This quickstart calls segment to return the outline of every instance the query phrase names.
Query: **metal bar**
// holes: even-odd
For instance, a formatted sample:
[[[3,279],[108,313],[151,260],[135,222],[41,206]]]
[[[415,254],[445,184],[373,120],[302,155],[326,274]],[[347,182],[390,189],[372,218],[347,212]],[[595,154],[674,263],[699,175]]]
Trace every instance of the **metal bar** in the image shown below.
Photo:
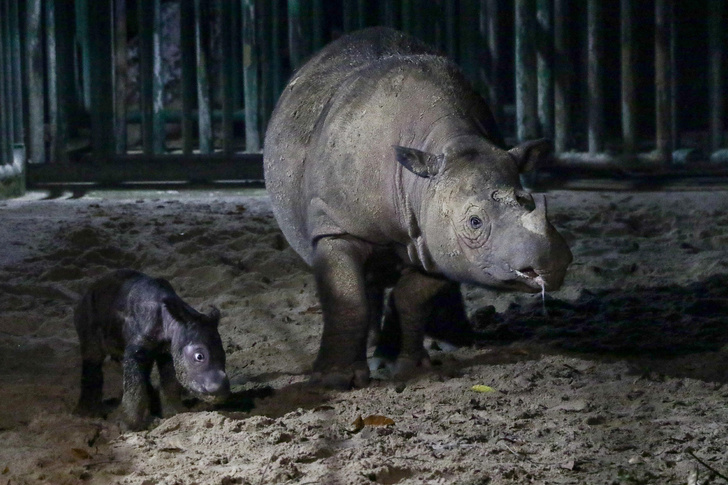
[[[191,181],[240,180],[263,180],[262,153],[255,154],[235,154],[231,155],[215,154],[204,155],[204,159],[198,155],[167,154],[161,155],[136,155],[89,157],[79,162],[69,163],[61,168],[56,165],[39,165],[27,170],[28,184],[67,183],[77,182],[88,183],[109,183],[167,181]]]
[[[10,50],[11,58],[11,65],[9,66],[11,86],[11,97],[12,109],[15,115],[13,118],[14,123],[13,130],[14,137],[13,142],[15,145],[24,144],[24,125],[22,65],[22,44],[21,40],[22,34],[20,26],[20,19],[18,5],[19,0],[10,0],[9,18],[10,28],[10,44],[5,47]]]
[[[444,19],[445,51],[448,57],[453,60],[458,60],[458,40],[457,35],[458,29],[457,2],[444,2]]]
[[[312,15],[312,39],[313,43],[312,48],[314,52],[318,51],[325,45],[324,32],[325,17],[324,0],[313,0]]]
[[[161,113],[165,123],[181,123],[183,116],[183,111],[171,109],[164,109]],[[127,123],[134,124],[134,123],[139,124],[142,120],[142,115],[140,111],[129,111],[127,115]],[[244,110],[235,110],[233,113],[233,120],[237,122],[244,122],[245,120]],[[211,118],[213,122],[220,122],[222,119],[222,110],[211,110]],[[198,115],[197,110],[193,108],[188,115],[195,119]]]
[[[194,121],[192,112],[195,107],[196,92],[195,87],[196,63],[195,36],[188,34],[195,31],[195,6],[193,0],[181,0],[180,7],[180,24],[181,78],[182,114],[181,125],[183,144],[183,153],[187,155],[192,154],[194,143]]]
[[[414,34],[414,11],[413,0],[402,0],[401,5],[401,24],[402,30],[410,34]]]
[[[91,88],[91,138],[93,150],[96,156],[106,155],[113,152],[115,147],[113,118],[114,114],[113,86],[112,71],[113,73],[112,30],[112,11],[111,0],[95,0],[88,3],[88,18],[94,21],[89,25],[90,63],[90,73],[89,84]]]
[[[271,51],[270,47],[271,43],[272,21],[270,1],[266,0],[258,0],[256,7],[258,13],[257,30],[256,34],[258,41],[257,46],[258,60],[260,68],[260,85],[258,90],[259,102],[260,127],[264,133],[271,111],[272,113],[273,105],[272,72]],[[245,16],[245,11],[243,8],[243,20]],[[245,34],[243,34],[243,42],[245,42]],[[247,99],[243,104],[247,106]],[[243,49],[243,56],[245,53],[245,49]]]
[[[152,75],[153,105],[153,126],[152,130],[153,142],[153,149],[155,153],[162,153],[165,149],[165,127],[164,120],[161,113],[164,107],[164,85],[162,77],[161,33],[162,29],[161,4],[161,0],[153,0],[154,11],[152,44],[153,48],[153,71]]]
[[[226,0],[216,0],[216,8],[220,22],[221,34],[221,44],[222,62],[219,69],[222,95],[222,112],[223,116],[222,125],[222,148],[224,153],[229,154],[233,153],[233,121],[232,117],[233,109],[233,96],[232,77],[233,63],[238,64],[238,59],[233,59],[232,38],[232,30],[233,2]]]
[[[259,67],[257,51],[256,32],[255,28],[257,20],[254,0],[242,0],[243,24],[243,63],[245,106],[245,136],[247,152],[256,152],[260,150],[260,135],[258,127],[258,76]]]
[[[571,64],[568,46],[568,27],[567,22],[569,11],[569,0],[554,0],[554,71],[555,78],[554,95],[554,147],[557,154],[565,152],[568,147],[568,141],[570,137],[571,122],[570,113],[570,100],[569,95],[571,87]]]
[[[516,128],[517,138],[521,142],[538,136],[538,119],[536,65],[536,52],[533,34],[535,7],[534,0],[515,0],[516,62]]]
[[[154,121],[154,85],[153,81],[154,61],[154,27],[156,6],[153,5],[151,9],[147,8],[137,8],[139,35],[138,53],[139,57],[139,74],[140,108],[142,115],[142,124],[141,129],[142,147],[145,154],[154,154]],[[158,0],[152,0],[155,4]]]
[[[11,75],[11,71],[7,69],[0,69],[0,174],[0,182],[9,176],[3,176],[6,169],[12,162],[10,149],[12,144],[13,137],[12,128],[12,123],[9,118],[11,110],[3,108],[8,105],[12,95],[10,88],[12,83],[9,78]],[[7,22],[8,14],[5,2],[0,2],[0,60],[4,65],[10,53],[10,47],[7,42],[8,38],[7,33],[8,33]],[[0,198],[3,197],[2,185],[0,185]]]
[[[45,24],[45,39],[47,92],[48,100],[47,104],[48,130],[48,134],[50,138],[50,147],[49,162],[53,163],[58,152],[58,111],[56,53],[55,4],[55,0],[47,0],[44,2]]]
[[[283,71],[281,47],[281,28],[283,21],[281,14],[281,5],[279,0],[272,0],[271,17],[272,17],[271,44],[270,46],[271,52],[270,60],[271,58],[272,82],[272,99],[276,101],[284,88],[285,78]]]
[[[604,127],[602,75],[603,53],[601,7],[601,0],[588,0],[587,11],[588,46],[587,79],[589,97],[588,106],[588,147],[589,153],[594,154],[604,150]]]
[[[501,60],[498,23],[499,19],[498,0],[480,0],[480,28],[481,38],[485,46],[485,62],[479,63],[479,67],[481,81],[487,89],[487,99],[491,110],[497,122],[501,123],[503,120],[501,76]]]
[[[671,87],[671,66],[670,57],[672,4],[672,0],[655,0],[655,86],[656,108],[656,154],[660,161],[667,164],[671,163],[674,140],[672,138],[672,117],[670,101]]]
[[[634,13],[632,0],[621,0],[620,22],[621,64],[621,113],[623,150],[627,155],[636,152],[636,94],[634,58],[633,21]]]
[[[79,87],[81,94],[80,98],[83,100],[83,106],[90,111],[91,101],[91,89],[89,81],[91,76],[90,57],[89,24],[88,11],[89,3],[96,0],[78,0],[75,2],[76,12],[76,35],[80,50],[80,62],[81,66],[80,73]]]
[[[115,98],[114,121],[115,140],[116,144],[115,149],[115,153],[120,154],[126,153],[127,147],[127,106],[126,102],[127,80],[127,11],[126,0],[115,0],[114,31],[114,78]]]
[[[206,10],[204,0],[194,0],[195,10],[195,31],[197,66],[197,87],[198,109],[199,144],[199,151],[204,154],[211,153],[213,148],[212,141],[212,125],[210,107],[210,92],[208,68],[209,34],[209,26],[207,22],[208,16]]]
[[[311,51],[311,32],[312,22],[310,9],[311,5],[310,0],[288,0],[289,50],[292,70],[295,70],[300,67]]]
[[[396,9],[395,0],[380,0],[380,20],[383,25],[390,27],[396,27]],[[446,2],[446,5],[454,5],[454,2]]]
[[[11,106],[13,97],[12,88],[12,69],[0,69],[0,111],[0,167],[8,165],[12,163],[12,147],[15,137],[15,126],[14,113],[12,109],[4,109],[5,106]],[[5,66],[12,67],[11,53],[9,5],[5,2],[0,2],[0,60]]]
[[[41,0],[27,0],[26,37],[27,76],[28,116],[28,125],[30,143],[28,157],[30,163],[46,163],[45,138],[44,80],[42,36],[41,28],[42,16]]]
[[[538,88],[538,114],[541,136],[552,139],[554,135],[554,86],[553,63],[553,9],[552,0],[537,0],[537,66]]]
[[[721,40],[722,31],[721,22],[725,0],[709,0],[708,26],[709,46],[709,92],[710,146],[711,151],[716,151],[723,146],[723,119],[725,106],[722,94],[724,89],[723,70],[723,46]]]
[[[65,24],[59,22],[58,16],[63,16],[66,10],[65,6],[61,0],[45,0],[45,7],[47,78],[48,122],[50,141],[49,159],[50,163],[66,161],[66,137],[65,106],[62,99],[62,90],[61,85],[64,81],[62,73],[65,53],[62,49],[64,43],[63,34]]]
[[[483,88],[479,78],[479,60],[484,48],[482,41],[479,37],[480,9],[480,4],[479,0],[461,0],[460,5],[459,18],[460,24],[459,35],[460,65],[466,77],[473,83],[477,90],[482,90]]]

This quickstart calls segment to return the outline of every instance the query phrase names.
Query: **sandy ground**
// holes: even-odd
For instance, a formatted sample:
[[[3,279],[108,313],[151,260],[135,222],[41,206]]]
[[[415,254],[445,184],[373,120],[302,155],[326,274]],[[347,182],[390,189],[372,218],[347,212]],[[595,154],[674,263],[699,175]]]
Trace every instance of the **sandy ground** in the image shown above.
[[[0,485],[29,483],[66,484],[411,484],[560,483],[589,484],[703,484],[728,482],[728,326],[725,322],[728,305],[728,193],[721,191],[653,193],[552,192],[548,194],[551,219],[570,241],[575,258],[563,290],[547,295],[547,316],[543,315],[540,295],[508,294],[466,287],[467,308],[480,335],[474,346],[449,352],[432,350],[433,370],[406,382],[375,379],[368,388],[346,392],[316,390],[304,384],[318,345],[322,319],[310,271],[283,240],[263,191],[199,191],[150,190],[134,192],[91,192],[81,197],[34,192],[21,199],[0,203]],[[124,266],[169,279],[182,296],[198,308],[212,303],[224,311],[220,328],[235,393],[228,404],[213,410],[196,404],[191,411],[159,421],[150,431],[121,434],[114,414],[107,420],[80,419],[70,414],[78,395],[80,358],[72,318],[73,303],[95,277]],[[106,398],[120,396],[120,368],[108,363]],[[371,415],[389,417],[394,424],[383,426],[353,423]]]

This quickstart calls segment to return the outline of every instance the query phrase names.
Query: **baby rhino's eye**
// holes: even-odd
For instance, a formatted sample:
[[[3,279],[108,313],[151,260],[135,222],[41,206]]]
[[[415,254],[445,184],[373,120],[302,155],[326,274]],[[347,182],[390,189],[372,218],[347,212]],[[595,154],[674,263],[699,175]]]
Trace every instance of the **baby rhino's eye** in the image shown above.
[[[479,217],[474,215],[469,218],[469,223],[471,228],[475,230],[478,230],[482,228],[483,224],[482,219]]]
[[[196,352],[194,355],[194,357],[195,361],[200,362],[204,362],[205,360],[205,356],[204,354],[200,352]]]

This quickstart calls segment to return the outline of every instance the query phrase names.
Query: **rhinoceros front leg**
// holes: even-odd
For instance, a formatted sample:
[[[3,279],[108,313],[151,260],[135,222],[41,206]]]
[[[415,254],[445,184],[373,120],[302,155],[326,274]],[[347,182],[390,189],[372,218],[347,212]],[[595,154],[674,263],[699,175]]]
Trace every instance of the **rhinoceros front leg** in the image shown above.
[[[313,380],[329,387],[361,387],[367,385],[369,378],[369,371],[366,360],[366,347],[369,324],[369,305],[364,274],[364,264],[372,249],[367,243],[350,237],[325,237],[318,241],[315,250],[313,266],[323,314],[324,324],[320,348],[314,367]]]
[[[434,314],[438,294],[452,284],[450,281],[440,278],[436,278],[413,270],[409,270],[404,272],[392,291],[393,299],[399,322],[400,332],[400,351],[394,368],[395,374],[401,377],[405,377],[418,367],[429,366],[429,357],[424,347],[424,340],[427,324]]]

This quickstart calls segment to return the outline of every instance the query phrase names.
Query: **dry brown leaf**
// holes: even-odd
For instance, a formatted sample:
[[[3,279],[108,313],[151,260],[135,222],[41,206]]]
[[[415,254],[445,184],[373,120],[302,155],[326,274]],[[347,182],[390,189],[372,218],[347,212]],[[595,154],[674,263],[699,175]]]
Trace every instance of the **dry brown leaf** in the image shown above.
[[[357,419],[352,423],[353,427],[353,429],[349,431],[353,433],[357,433],[360,431],[364,428],[364,422],[361,416],[361,415],[357,417]]]
[[[394,420],[388,417],[379,415],[371,415],[363,419],[363,424],[369,426],[389,426],[395,424]]]
[[[76,458],[81,459],[90,459],[91,455],[85,450],[80,448],[72,448],[71,451]]]

